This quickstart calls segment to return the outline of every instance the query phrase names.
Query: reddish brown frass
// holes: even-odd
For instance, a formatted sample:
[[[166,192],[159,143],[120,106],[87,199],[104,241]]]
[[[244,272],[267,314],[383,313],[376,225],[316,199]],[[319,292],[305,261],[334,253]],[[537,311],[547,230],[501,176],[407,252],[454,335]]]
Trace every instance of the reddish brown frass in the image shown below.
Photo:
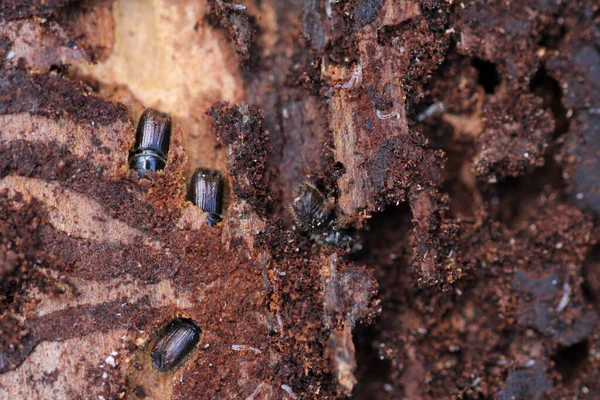
[[[155,171],[164,169],[167,162],[167,156],[169,149],[171,133],[171,119],[170,115],[147,107],[141,116],[137,127],[135,143],[130,153],[129,162],[131,168],[137,170],[141,177],[145,176],[146,171]]]
[[[207,213],[207,225],[214,226],[222,220],[224,189],[224,184],[222,174],[217,170],[206,168],[198,168],[194,173],[191,180],[188,196],[191,201]]]
[[[152,365],[157,371],[162,372],[172,370],[177,368],[193,350],[199,341],[201,330],[197,323],[190,319],[174,319],[163,331],[161,337],[157,340],[151,353]]]

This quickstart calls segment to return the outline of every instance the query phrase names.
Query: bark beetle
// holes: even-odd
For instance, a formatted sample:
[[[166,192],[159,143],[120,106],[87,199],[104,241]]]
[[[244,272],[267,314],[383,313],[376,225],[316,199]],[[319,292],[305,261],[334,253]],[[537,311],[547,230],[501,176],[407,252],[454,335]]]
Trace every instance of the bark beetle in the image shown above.
[[[531,0],[509,5],[504,1],[456,2],[436,0],[248,1],[242,7],[229,1],[185,2],[100,1],[4,2],[0,17],[0,394],[11,399],[94,396],[106,398],[337,398],[350,394],[359,399],[600,397],[598,217],[599,205],[597,150],[600,102],[599,8],[592,0],[563,3]],[[363,240],[352,251],[320,245],[296,231],[288,209],[299,184],[309,180],[327,193],[338,229],[353,229]],[[127,155],[134,138],[134,122],[145,105],[173,114],[173,137],[167,168],[142,180],[127,168]],[[223,222],[213,229],[205,225],[203,212],[185,200],[186,178],[197,166],[225,170],[230,190]],[[161,331],[173,318],[192,318],[202,329],[200,342],[181,367],[164,374],[152,369],[150,352]]]

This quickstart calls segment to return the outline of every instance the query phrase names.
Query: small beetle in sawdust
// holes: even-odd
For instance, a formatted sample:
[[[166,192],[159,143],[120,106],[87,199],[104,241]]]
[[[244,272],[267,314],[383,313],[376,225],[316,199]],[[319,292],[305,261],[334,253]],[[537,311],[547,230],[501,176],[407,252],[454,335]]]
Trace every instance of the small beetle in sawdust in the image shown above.
[[[221,222],[223,218],[224,186],[224,181],[221,173],[217,170],[206,168],[197,168],[192,177],[188,193],[188,198],[197,206],[207,213],[207,224],[212,227]]]
[[[170,142],[171,134],[171,119],[170,115],[147,107],[141,116],[137,127],[135,143],[130,153],[129,162],[130,168],[137,170],[141,178],[144,177],[147,171],[156,171],[164,169],[166,165]]]
[[[336,247],[343,247],[355,245],[355,239],[344,230],[336,228],[336,220],[334,212],[334,202],[332,198],[326,198],[316,186],[311,183],[305,182],[300,185],[298,189],[297,194],[290,207],[295,221],[300,230],[305,233],[316,242],[320,244],[325,244]],[[358,250],[358,248],[353,248],[353,250]]]
[[[197,323],[190,319],[174,319],[164,330],[161,336],[156,342],[152,350],[151,355],[152,365],[157,371],[162,372],[176,369],[192,351],[199,341],[201,330]]]

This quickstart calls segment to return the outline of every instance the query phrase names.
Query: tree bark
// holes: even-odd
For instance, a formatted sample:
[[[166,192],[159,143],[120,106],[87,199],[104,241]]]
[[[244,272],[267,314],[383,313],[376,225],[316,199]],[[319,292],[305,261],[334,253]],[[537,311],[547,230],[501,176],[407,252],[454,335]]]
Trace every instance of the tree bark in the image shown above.
[[[597,158],[600,67],[598,5],[588,0],[568,4],[531,0],[509,5],[506,1],[386,0],[224,1],[109,0],[3,1],[0,13],[0,398],[243,398],[247,399],[318,398],[526,398],[600,396],[598,324],[598,179]],[[166,169],[141,178],[127,166],[137,121],[146,106],[172,114],[173,130]],[[193,319],[201,331],[199,343],[174,370],[159,372],[152,366],[152,349],[166,327],[176,318]],[[189,177],[197,167],[218,168],[226,177],[225,219],[215,227],[207,226],[205,213],[186,199]],[[322,192],[328,229],[353,239],[353,245],[333,247],[313,232],[301,232],[289,207],[306,181]]]

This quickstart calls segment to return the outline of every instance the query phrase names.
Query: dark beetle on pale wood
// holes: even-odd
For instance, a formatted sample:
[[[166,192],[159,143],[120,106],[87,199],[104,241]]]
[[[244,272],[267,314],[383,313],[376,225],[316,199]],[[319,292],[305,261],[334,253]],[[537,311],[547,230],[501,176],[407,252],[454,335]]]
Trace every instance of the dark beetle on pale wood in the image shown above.
[[[201,330],[197,323],[190,319],[175,319],[166,327],[161,336],[156,342],[151,354],[152,364],[154,368],[160,372],[172,370],[178,367],[181,363],[192,351],[199,341]]]
[[[167,162],[167,156],[169,149],[171,133],[171,119],[170,115],[147,107],[141,116],[137,127],[135,143],[130,153],[129,162],[131,168],[137,170],[141,178],[145,176],[146,171],[155,171],[164,169]]]
[[[194,173],[191,180],[188,196],[191,201],[207,213],[207,225],[214,226],[222,220],[224,189],[224,184],[222,174],[217,170],[206,168],[198,168]]]

